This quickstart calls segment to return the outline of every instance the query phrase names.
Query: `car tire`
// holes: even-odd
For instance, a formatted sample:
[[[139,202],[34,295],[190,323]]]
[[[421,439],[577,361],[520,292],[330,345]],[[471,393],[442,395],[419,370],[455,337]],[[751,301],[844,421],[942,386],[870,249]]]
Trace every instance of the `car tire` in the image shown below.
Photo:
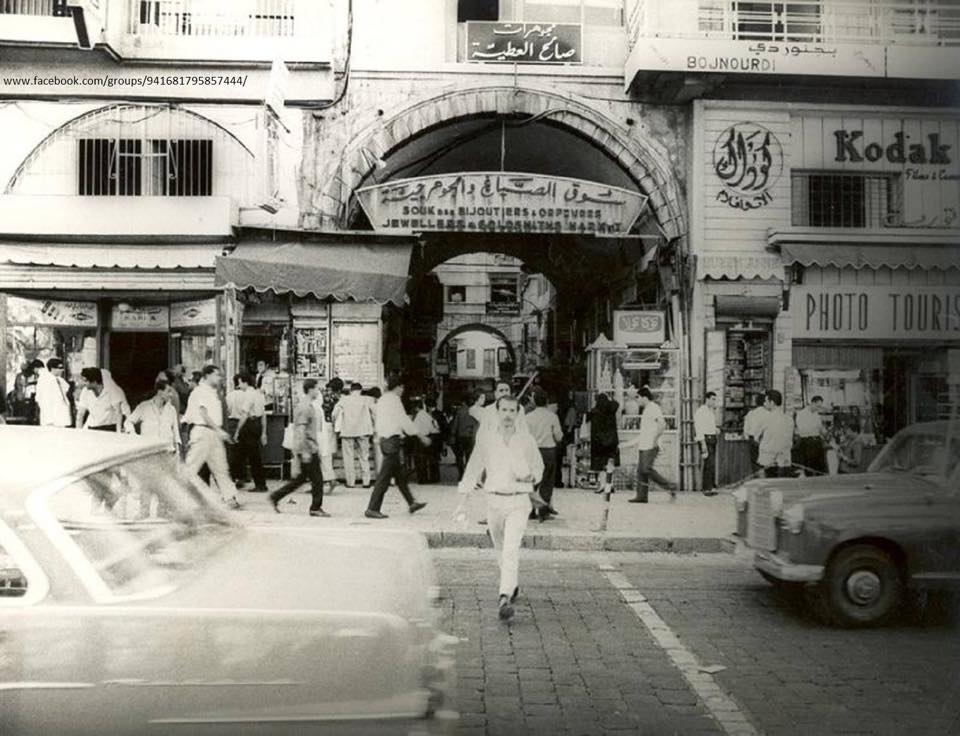
[[[892,556],[874,545],[855,545],[841,549],[828,564],[824,579],[814,595],[814,601],[821,613],[829,622],[850,627],[870,626],[886,622],[900,607],[903,599],[904,585],[900,567]]]

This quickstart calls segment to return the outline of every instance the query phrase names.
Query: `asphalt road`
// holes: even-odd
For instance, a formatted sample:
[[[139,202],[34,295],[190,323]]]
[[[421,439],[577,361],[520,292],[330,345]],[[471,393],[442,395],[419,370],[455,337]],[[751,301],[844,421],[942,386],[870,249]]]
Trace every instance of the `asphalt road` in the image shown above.
[[[824,627],[796,601],[778,595],[752,569],[748,558],[732,555],[697,556],[523,551],[521,566],[522,593],[513,622],[504,625],[496,617],[496,564],[490,550],[435,550],[440,585],[443,628],[461,638],[458,665],[459,734],[744,734],[905,734],[960,735],[960,623],[951,617],[907,615],[888,627],[865,630],[841,630]]]

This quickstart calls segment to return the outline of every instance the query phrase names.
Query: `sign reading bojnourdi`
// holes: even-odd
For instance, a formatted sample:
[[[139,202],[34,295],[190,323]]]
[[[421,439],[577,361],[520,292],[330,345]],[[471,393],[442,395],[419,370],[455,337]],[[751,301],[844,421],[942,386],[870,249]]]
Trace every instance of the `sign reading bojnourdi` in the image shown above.
[[[357,190],[359,201],[376,231],[397,233],[432,231],[529,233],[569,233],[605,236],[627,234],[643,211],[648,198],[641,193],[601,183],[561,177],[503,172],[467,172],[398,180]]]

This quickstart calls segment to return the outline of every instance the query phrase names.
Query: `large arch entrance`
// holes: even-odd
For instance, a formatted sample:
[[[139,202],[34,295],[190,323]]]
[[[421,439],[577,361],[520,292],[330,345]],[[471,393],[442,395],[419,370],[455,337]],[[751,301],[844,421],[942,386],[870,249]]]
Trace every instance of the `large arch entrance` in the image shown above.
[[[681,323],[676,301],[657,267],[669,250],[663,246],[682,244],[686,231],[683,197],[666,145],[637,135],[573,95],[526,87],[497,86],[459,90],[432,97],[370,124],[351,140],[324,179],[314,202],[320,221],[332,222],[342,229],[384,231],[405,226],[419,233],[421,242],[410,262],[409,306],[387,315],[386,369],[403,371],[412,379],[417,393],[443,392],[441,325],[452,308],[445,285],[437,276],[437,268],[468,256],[487,254],[515,260],[521,278],[545,278],[556,292],[550,309],[547,346],[532,365],[513,365],[514,378],[537,381],[582,415],[590,411],[601,393],[623,402],[630,382],[654,380],[671,402],[672,449],[663,457],[661,471],[679,477],[679,407]],[[433,217],[428,193],[458,187],[473,194],[487,180],[524,176],[534,184],[497,186],[498,207],[525,212],[523,198],[535,186],[556,209],[583,202],[604,213],[604,192],[643,201],[638,214],[608,230],[580,231],[566,223],[545,227],[512,227],[496,217],[478,225],[465,224],[456,217],[469,207],[447,209],[447,218]],[[664,330],[649,338],[644,352],[636,352],[637,345],[616,344],[619,314],[643,312],[660,316]],[[397,213],[407,204],[432,213],[430,219],[410,221],[371,210],[370,197]],[[623,432],[636,431],[637,417],[621,417]],[[497,330],[495,320],[480,317],[475,322]],[[600,354],[600,346],[623,347],[623,351]]]

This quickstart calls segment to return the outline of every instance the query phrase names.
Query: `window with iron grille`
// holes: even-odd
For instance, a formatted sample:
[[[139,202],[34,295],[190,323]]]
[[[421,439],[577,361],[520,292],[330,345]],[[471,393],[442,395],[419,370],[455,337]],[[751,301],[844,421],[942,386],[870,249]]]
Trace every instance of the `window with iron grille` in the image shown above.
[[[858,174],[794,171],[792,177],[792,223],[797,226],[845,228],[879,228],[887,225],[892,214],[898,211],[899,179],[896,175],[882,174]]]
[[[78,193],[83,196],[211,196],[213,187],[213,141],[201,139],[138,139],[80,138],[78,142]]]
[[[805,1],[791,3],[779,2],[733,2],[733,8],[736,20],[736,38],[743,40],[801,41],[812,41],[819,40],[821,36],[821,13],[820,2]]]

